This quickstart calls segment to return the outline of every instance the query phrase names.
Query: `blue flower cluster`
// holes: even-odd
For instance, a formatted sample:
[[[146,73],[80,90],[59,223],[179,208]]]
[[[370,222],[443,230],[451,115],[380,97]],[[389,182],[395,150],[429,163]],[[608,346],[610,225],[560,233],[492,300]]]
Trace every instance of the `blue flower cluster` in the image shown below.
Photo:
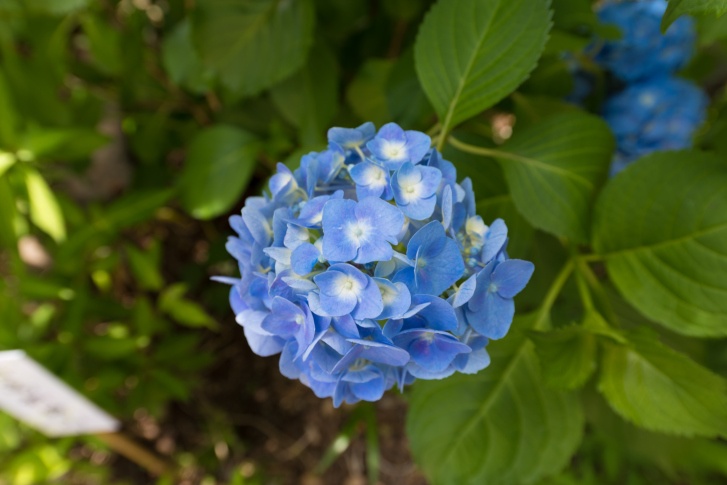
[[[615,174],[624,169],[630,162],[654,151],[683,149],[691,146],[693,133],[703,122],[708,104],[708,100],[702,89],[689,82],[678,78],[661,76],[634,84],[607,99],[603,108],[603,114],[616,138],[617,149],[611,168],[611,173]]]
[[[693,55],[695,39],[695,33],[692,18],[682,17],[675,21],[663,36],[660,29],[662,18],[667,6],[667,0],[606,1],[598,11],[599,20],[605,24],[613,24],[621,30],[621,38],[604,42],[595,59],[599,63],[620,79],[628,83],[647,78],[663,75],[669,75],[683,67]]]
[[[618,26],[622,32],[622,39],[605,42],[594,59],[626,84],[625,88],[609,97],[604,104],[603,115],[616,137],[617,149],[611,168],[612,175],[620,171],[633,161],[652,151],[681,149],[690,147],[694,133],[704,119],[708,102],[702,90],[695,85],[674,77],[674,72],[685,65],[694,52],[695,34],[692,18],[683,17],[674,22],[663,36],[660,30],[661,20],[667,6],[666,0],[643,0],[639,1],[606,2],[597,12],[602,22]]]
[[[230,303],[253,351],[260,356],[280,355],[280,372],[309,386],[318,397],[332,397],[335,404],[380,400],[384,392],[397,384],[400,388],[416,379],[441,379],[456,372],[475,373],[486,367],[490,360],[485,347],[489,340],[505,337],[514,316],[513,297],[525,287],[535,267],[530,262],[507,258],[507,227],[500,218],[488,226],[475,212],[475,200],[470,179],[457,183],[456,167],[431,148],[429,136],[388,123],[377,132],[373,124],[367,123],[354,129],[333,128],[328,132],[329,149],[305,155],[295,173],[281,164],[269,183],[269,195],[248,198],[240,215],[231,216],[230,222],[237,235],[228,239],[227,250],[239,263],[241,278],[218,277],[214,279],[231,284]]]

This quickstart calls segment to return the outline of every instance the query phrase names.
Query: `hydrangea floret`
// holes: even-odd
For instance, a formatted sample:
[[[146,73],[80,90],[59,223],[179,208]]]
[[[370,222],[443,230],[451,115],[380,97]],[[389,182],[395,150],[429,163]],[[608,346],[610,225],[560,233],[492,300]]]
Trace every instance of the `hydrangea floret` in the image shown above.
[[[669,77],[658,77],[630,85],[624,90],[608,98],[604,104],[603,115],[615,136],[617,143],[617,150],[611,168],[612,173],[618,173],[631,162],[651,152],[663,150],[677,150],[691,147],[693,134],[705,119],[709,99],[700,88],[693,84],[681,79]]]
[[[334,405],[379,400],[385,391],[396,385],[401,389],[416,379],[442,379],[457,372],[475,373],[488,366],[487,341],[505,337],[514,317],[514,297],[525,287],[534,270],[532,263],[507,257],[507,225],[499,218],[488,226],[475,212],[475,198],[468,178],[457,184],[456,167],[432,148],[429,136],[388,123],[377,131],[371,122],[352,129],[330,128],[328,150],[306,154],[294,173],[281,163],[269,183],[269,194],[248,198],[240,215],[231,216],[230,223],[236,234],[228,239],[227,250],[239,262],[240,278],[218,277],[214,279],[231,285],[230,304],[253,352],[264,357],[279,354],[280,373],[309,386],[318,397],[332,397]]]
[[[661,21],[667,7],[667,0],[612,0],[602,3],[597,12],[601,23],[615,25],[622,33],[620,38],[603,41],[595,60],[609,70],[620,79],[626,82],[632,82],[649,77],[670,74],[682,68],[693,55],[696,37],[693,20],[686,16],[677,19],[663,35],[661,31]]]

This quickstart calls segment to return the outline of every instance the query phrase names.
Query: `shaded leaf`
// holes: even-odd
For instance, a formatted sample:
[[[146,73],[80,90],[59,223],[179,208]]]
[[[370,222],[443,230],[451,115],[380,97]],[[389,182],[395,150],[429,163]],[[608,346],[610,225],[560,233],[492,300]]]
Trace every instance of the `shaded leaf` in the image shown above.
[[[666,32],[669,26],[679,17],[686,14],[692,15],[699,14],[709,14],[715,17],[719,17],[727,13],[727,0],[668,0],[667,8],[662,20],[661,26],[662,32]]]
[[[492,359],[491,366],[475,375],[456,375],[440,381],[419,381],[414,385],[407,422],[407,430],[415,460],[433,484],[471,484],[496,483],[504,485],[531,482],[558,471],[565,466],[580,442],[583,424],[582,410],[574,393],[545,388],[532,344],[518,331],[513,331],[507,337],[488,346]],[[519,329],[526,319],[516,319],[515,326]]]
[[[565,112],[546,119],[542,122],[530,125],[515,134],[501,149],[515,156],[498,158],[503,170],[515,204],[522,215],[534,226],[556,235],[583,242],[588,239],[590,210],[597,185],[605,176],[609,166],[614,146],[613,137],[608,127],[602,119],[582,112]]]
[[[186,210],[195,217],[201,219],[209,219],[228,211],[240,198],[255,167],[254,157],[258,148],[253,135],[229,125],[216,125],[199,132],[190,143],[183,173],[180,180],[180,186],[182,202]]]
[[[336,58],[329,48],[323,45],[317,45],[314,50],[316,55],[311,56],[303,68],[271,90],[271,97],[281,115],[300,130],[300,139],[305,146],[325,141],[327,129],[336,113],[338,105],[338,67]]]
[[[303,64],[312,41],[314,10],[311,0],[250,0],[243,2],[231,2],[227,0],[208,0],[198,3],[192,18],[192,38],[204,63],[211,67],[218,73],[223,84],[233,92],[242,95],[254,95],[280,81],[300,68]]]
[[[684,151],[655,153],[635,162],[609,182],[597,202],[594,219],[593,240],[594,250],[605,258],[607,270],[613,282],[627,301],[647,317],[680,333],[697,336],[727,336],[727,280],[724,276],[727,272],[727,167],[722,160],[709,154]]]
[[[607,343],[604,348],[599,388],[615,411],[623,417],[646,429],[688,436],[700,435],[710,437],[727,435],[727,381],[683,355],[661,344],[653,333],[635,332],[629,335],[629,345],[623,345]]]
[[[419,30],[415,45],[415,59],[417,72],[424,90],[440,118],[445,133],[461,122],[490,107],[510,93],[525,80],[534,67],[543,50],[551,24],[547,0],[439,0],[427,14]]]

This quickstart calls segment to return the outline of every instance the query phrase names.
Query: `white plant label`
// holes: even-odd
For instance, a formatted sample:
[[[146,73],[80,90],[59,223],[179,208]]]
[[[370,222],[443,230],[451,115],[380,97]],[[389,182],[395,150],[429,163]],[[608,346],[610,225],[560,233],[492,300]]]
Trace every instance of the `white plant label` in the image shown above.
[[[119,428],[119,422],[92,403],[26,355],[22,350],[0,351],[0,409],[35,428],[48,436],[54,437],[113,432]]]

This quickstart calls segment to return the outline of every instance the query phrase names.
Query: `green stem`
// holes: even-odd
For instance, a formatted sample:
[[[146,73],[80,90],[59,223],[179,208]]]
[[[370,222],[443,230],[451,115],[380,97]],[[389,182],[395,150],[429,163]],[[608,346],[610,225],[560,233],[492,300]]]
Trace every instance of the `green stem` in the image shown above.
[[[477,155],[496,158],[502,158],[516,160],[520,160],[524,157],[518,155],[497,149],[482,147],[480,147],[463,142],[450,135],[447,138],[450,144],[457,149],[461,151]]]
[[[576,274],[576,280],[580,297],[585,311],[588,313],[592,312],[594,309],[594,305],[592,297],[590,291],[586,282],[582,274],[577,271]]]
[[[578,256],[578,259],[584,262],[596,262],[601,261],[606,258],[604,258],[604,256],[596,254],[583,254]]]
[[[533,327],[534,330],[545,330],[545,323],[553,305],[572,272],[576,263],[570,258],[563,267],[556,277],[546,295],[536,317]]]
[[[579,274],[583,277],[595,294],[599,301],[609,323],[618,326],[619,324],[619,320],[615,313],[608,297],[603,287],[596,276],[583,258],[578,258],[576,268]]]

